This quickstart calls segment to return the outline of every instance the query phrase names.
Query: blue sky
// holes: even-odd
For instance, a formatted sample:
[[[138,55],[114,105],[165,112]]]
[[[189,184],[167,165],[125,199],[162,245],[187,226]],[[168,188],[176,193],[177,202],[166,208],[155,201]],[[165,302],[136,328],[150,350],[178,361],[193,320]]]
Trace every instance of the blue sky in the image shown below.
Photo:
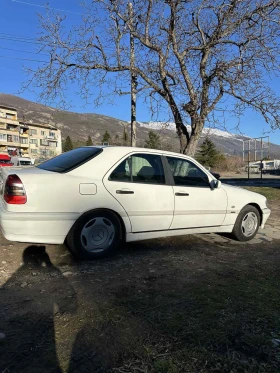
[[[45,57],[36,54],[36,46],[33,39],[37,37],[39,29],[38,26],[37,13],[44,13],[44,8],[42,7],[46,2],[42,0],[0,0],[1,8],[0,37],[0,63],[1,79],[0,92],[5,93],[19,95],[24,98],[29,100],[36,101],[36,94],[28,91],[19,94],[22,82],[26,81],[27,77],[23,70],[23,65],[35,67],[39,64],[35,60],[41,60]],[[129,96],[124,96],[116,99],[114,106],[105,104],[97,108],[92,104],[85,105],[84,101],[71,90],[68,97],[74,104],[70,111],[98,113],[115,117],[124,120],[130,120],[130,100]],[[269,135],[271,142],[280,144],[280,129],[272,132],[261,116],[248,109],[245,114],[240,120],[240,131],[244,134],[254,137]],[[79,15],[80,9],[75,0],[48,0],[49,6],[65,10],[69,24],[77,22],[80,17]],[[142,121],[148,121],[152,119],[147,107],[142,103],[138,101],[137,114],[137,120]],[[237,122],[236,118],[229,117],[227,121],[227,127],[230,131],[235,127]],[[271,86],[280,96],[280,79],[271,82]],[[25,37],[24,42],[17,41],[18,37]],[[157,118],[163,121],[167,119],[164,112],[162,118]],[[26,38],[30,38],[28,43]]]

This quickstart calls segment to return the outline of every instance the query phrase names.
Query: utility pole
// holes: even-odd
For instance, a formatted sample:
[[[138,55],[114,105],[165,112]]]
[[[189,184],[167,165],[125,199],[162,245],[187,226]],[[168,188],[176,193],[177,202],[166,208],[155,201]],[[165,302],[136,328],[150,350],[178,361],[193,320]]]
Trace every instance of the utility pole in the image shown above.
[[[128,5],[129,24],[130,28],[130,63],[131,85],[131,146],[134,147],[136,146],[136,106],[137,76],[134,71],[135,65],[135,54],[134,41],[134,37],[131,31],[132,30],[134,29],[133,11],[133,7],[131,1]]]
[[[250,141],[248,141],[248,179],[250,179]]]

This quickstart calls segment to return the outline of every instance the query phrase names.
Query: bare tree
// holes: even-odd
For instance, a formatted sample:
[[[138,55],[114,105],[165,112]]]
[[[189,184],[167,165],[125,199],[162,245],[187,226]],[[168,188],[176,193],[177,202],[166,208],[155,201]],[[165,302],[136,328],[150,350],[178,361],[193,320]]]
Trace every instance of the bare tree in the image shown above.
[[[280,100],[269,86],[269,80],[279,72],[280,0],[133,0],[133,23],[130,17],[126,0],[93,0],[87,8],[80,24],[67,33],[64,23],[64,17],[49,12],[47,17],[41,17],[42,33],[40,40],[44,53],[49,53],[49,60],[37,70],[33,71],[32,82],[41,89],[42,97],[49,100],[64,93],[69,82],[79,82],[81,95],[89,99],[92,86],[100,88],[100,94],[95,98],[97,104],[102,100],[117,94],[131,93],[128,89],[132,72],[137,77],[137,93],[160,108],[163,102],[170,109],[180,141],[180,151],[193,155],[205,123],[215,119],[218,111],[226,108],[225,100],[235,104],[235,112],[242,113],[249,106],[263,116],[266,122],[273,128],[279,127],[279,116]],[[134,36],[135,62],[131,67],[130,60],[130,35]],[[191,124],[191,131],[187,130],[186,123]]]

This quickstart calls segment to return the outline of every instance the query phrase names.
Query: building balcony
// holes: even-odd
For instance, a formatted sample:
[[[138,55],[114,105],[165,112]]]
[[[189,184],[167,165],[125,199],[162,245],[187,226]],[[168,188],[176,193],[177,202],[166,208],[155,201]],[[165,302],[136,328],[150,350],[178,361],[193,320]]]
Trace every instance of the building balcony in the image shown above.
[[[19,147],[20,143],[19,145],[19,142],[10,141],[6,141],[7,146],[18,147]]]
[[[13,124],[18,126],[19,124],[19,122],[15,119],[10,119],[2,117],[0,117],[0,123],[12,124],[13,126]]]
[[[19,131],[18,126],[14,126],[16,127],[10,127],[8,128],[7,126],[6,130],[10,132],[15,132],[19,133]]]
[[[20,128],[25,129],[29,129],[29,126],[27,124],[21,123],[19,124]]]
[[[24,143],[26,144],[21,143],[17,145],[20,146],[22,148],[29,148],[29,144],[27,143],[28,144]]]
[[[57,136],[46,136],[46,140],[50,141],[54,141],[57,142],[58,140]]]
[[[45,146],[49,146],[49,142],[47,141],[45,141],[41,140],[40,142],[40,146],[45,147]]]

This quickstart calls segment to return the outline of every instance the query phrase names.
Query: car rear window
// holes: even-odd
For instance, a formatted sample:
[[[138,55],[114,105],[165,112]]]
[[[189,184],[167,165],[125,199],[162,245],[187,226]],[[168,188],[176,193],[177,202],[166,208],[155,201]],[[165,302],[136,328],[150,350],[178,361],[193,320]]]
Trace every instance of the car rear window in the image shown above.
[[[0,164],[10,164],[11,161],[9,160],[0,159]]]
[[[44,162],[37,166],[38,168],[49,171],[61,173],[65,173],[70,171],[78,167],[96,156],[102,152],[102,149],[93,147],[82,147],[69,151],[49,160]]]

